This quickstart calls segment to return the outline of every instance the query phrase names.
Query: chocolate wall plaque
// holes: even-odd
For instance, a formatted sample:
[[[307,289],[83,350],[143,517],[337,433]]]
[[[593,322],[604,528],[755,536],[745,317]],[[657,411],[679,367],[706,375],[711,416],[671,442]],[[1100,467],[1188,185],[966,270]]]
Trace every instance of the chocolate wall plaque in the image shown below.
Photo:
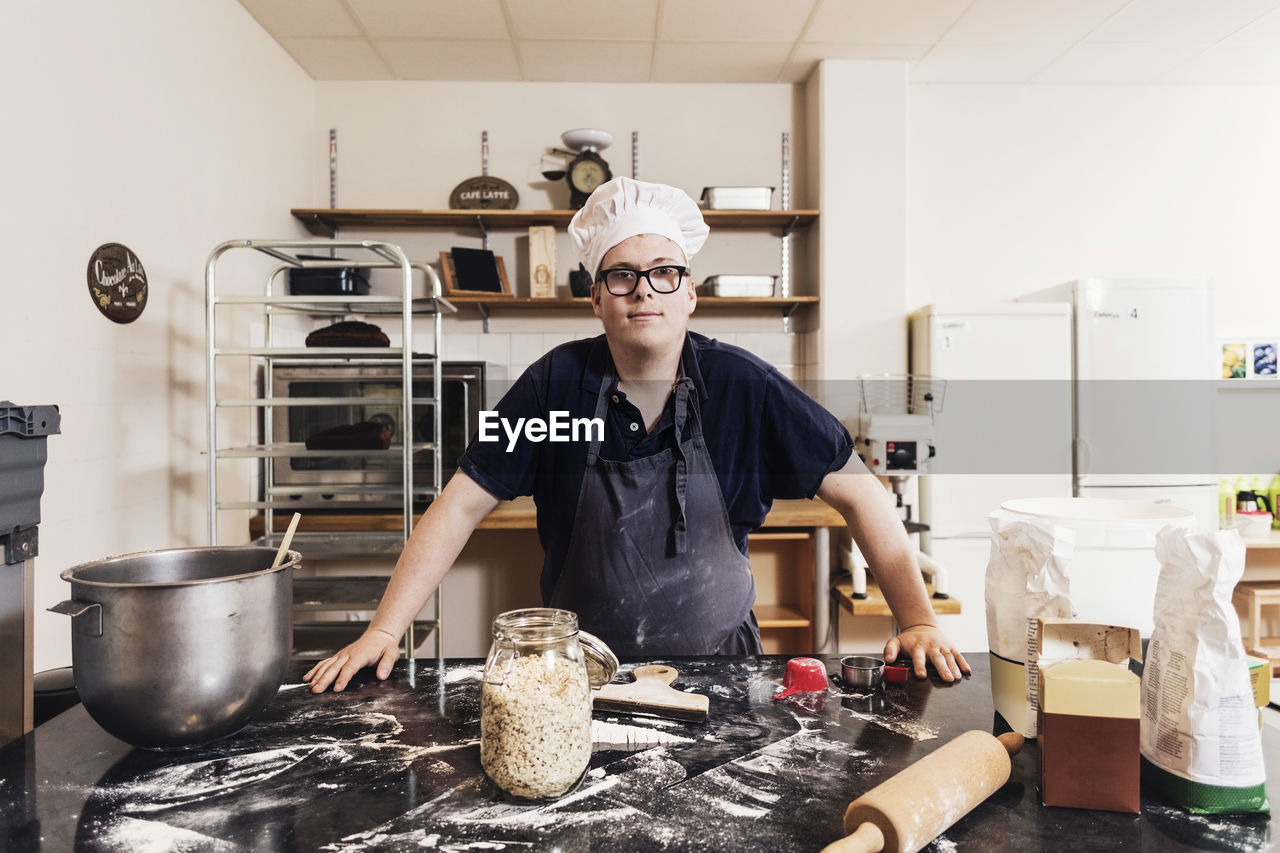
[[[148,284],[145,271],[139,259],[129,248],[119,243],[107,243],[98,247],[90,257],[87,270],[88,289],[95,305],[104,316],[117,323],[130,323],[138,318],[146,306],[148,294]]]

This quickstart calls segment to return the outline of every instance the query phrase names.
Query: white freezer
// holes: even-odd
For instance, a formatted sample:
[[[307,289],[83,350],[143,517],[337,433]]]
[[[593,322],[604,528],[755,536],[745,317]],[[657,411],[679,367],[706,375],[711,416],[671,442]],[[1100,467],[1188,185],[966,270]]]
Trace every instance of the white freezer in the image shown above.
[[[920,519],[932,528],[924,543],[937,538],[989,535],[988,514],[1006,500],[1022,497],[1070,496],[1072,487],[1071,432],[1071,305],[1066,302],[936,304],[913,313],[910,319],[910,371],[947,380],[942,410],[935,419],[935,445],[938,449],[927,476],[920,477]]]
[[[1025,301],[1070,302],[1074,312],[1074,376],[1079,380],[1126,380],[1215,379],[1219,363],[1215,360],[1214,293],[1212,283],[1202,280],[1159,280],[1091,278],[1067,283],[1021,298]]]
[[[1075,393],[1073,448],[1076,495],[1091,487],[1198,485],[1216,483],[1214,452],[1214,411],[1217,363],[1213,284],[1200,280],[1090,279],[1067,283],[1022,298],[1031,301],[1070,302],[1073,310],[1073,373]]]

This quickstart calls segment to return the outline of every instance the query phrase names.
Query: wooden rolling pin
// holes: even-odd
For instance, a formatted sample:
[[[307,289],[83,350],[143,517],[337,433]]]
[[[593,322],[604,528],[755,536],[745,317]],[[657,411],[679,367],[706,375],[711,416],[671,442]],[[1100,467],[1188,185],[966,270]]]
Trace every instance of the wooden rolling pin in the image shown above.
[[[1024,740],[1021,734],[1009,733],[997,737],[974,729],[961,735],[851,802],[844,815],[844,831],[849,835],[825,847],[822,853],[916,853],[1003,785],[1011,774],[1010,756],[1021,750]]]

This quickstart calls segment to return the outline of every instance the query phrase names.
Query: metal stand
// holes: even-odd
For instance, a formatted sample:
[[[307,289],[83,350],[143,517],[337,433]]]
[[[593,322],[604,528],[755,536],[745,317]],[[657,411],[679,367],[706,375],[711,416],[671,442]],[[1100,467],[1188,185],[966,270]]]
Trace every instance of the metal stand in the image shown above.
[[[274,467],[283,459],[336,455],[383,456],[392,451],[400,454],[401,484],[395,488],[402,512],[402,531],[392,539],[386,534],[341,534],[346,550],[373,556],[398,555],[413,530],[415,497],[435,497],[442,489],[441,339],[443,314],[457,310],[442,295],[442,285],[435,271],[426,264],[410,262],[398,246],[378,241],[322,240],[232,240],[215,247],[206,265],[206,340],[209,542],[217,545],[220,510],[256,510],[263,513],[264,531],[260,544],[277,546],[281,537],[275,528],[275,513],[333,508],[324,495],[364,496],[390,488],[356,484],[277,487]],[[398,450],[309,450],[301,445],[275,442],[275,409],[298,404],[297,399],[272,397],[273,370],[294,360],[399,364],[401,397],[385,401],[400,406],[402,424],[414,424],[414,405],[432,407],[433,441],[416,443],[406,434]],[[395,348],[286,346],[277,341],[276,318],[286,314],[325,318],[371,314],[401,320],[401,347]],[[402,287],[397,295],[286,295],[277,280],[290,269],[349,267],[399,270]],[[268,272],[263,292],[255,295],[223,294],[218,290],[219,260],[228,253],[246,248],[281,262]],[[218,346],[218,308],[233,305],[259,306],[262,311],[262,346]],[[262,394],[231,398],[217,395],[216,367],[220,358],[245,358],[262,370]],[[257,500],[225,499],[219,496],[219,462],[232,459],[256,460],[262,484]],[[218,440],[218,411],[236,408],[260,416],[260,442],[232,448]],[[429,314],[433,326],[430,388],[414,390],[414,317]],[[295,535],[293,547],[304,553],[334,555],[331,534],[302,530]],[[434,595],[434,619],[417,622],[406,635],[412,656],[416,632],[434,629],[436,657],[442,655],[441,593]],[[432,476],[430,484],[415,485],[414,456],[430,455]],[[308,398],[307,405],[351,406],[370,403],[368,397]],[[429,296],[414,300],[412,292],[414,270],[424,275]],[[361,255],[352,261],[320,257],[324,251]],[[306,592],[303,583],[295,593]],[[290,498],[301,491],[301,499]]]

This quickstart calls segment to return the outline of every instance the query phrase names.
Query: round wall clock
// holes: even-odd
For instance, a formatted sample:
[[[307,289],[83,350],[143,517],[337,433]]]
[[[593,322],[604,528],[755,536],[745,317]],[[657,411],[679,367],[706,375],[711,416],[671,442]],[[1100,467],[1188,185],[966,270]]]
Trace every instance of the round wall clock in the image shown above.
[[[87,271],[88,289],[95,305],[104,316],[117,323],[130,323],[138,318],[146,306],[148,295],[148,284],[145,270],[136,255],[121,243],[106,243],[95,249],[89,260]]]

